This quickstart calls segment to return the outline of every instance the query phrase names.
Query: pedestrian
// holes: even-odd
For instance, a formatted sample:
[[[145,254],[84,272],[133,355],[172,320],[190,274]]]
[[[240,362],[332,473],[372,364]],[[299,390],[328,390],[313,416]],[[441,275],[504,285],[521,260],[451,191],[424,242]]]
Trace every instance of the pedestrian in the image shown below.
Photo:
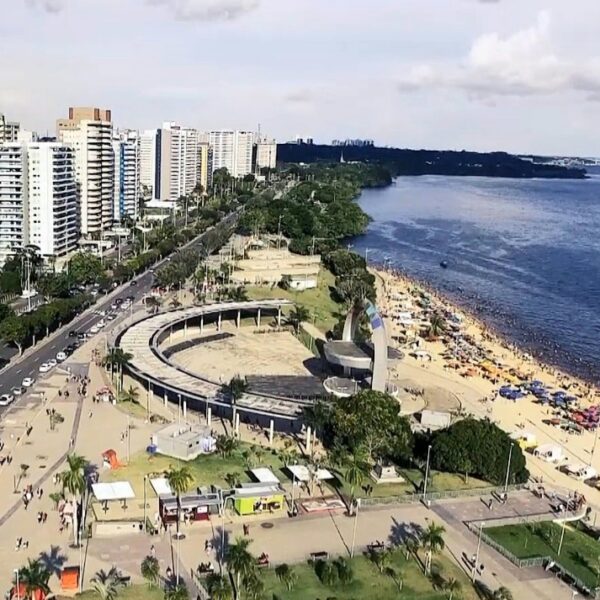
[[[156,553],[154,545],[151,545],[150,552],[150,556],[155,559]]]
[[[91,420],[93,413],[93,411],[90,411],[89,413],[89,417]]]
[[[249,525],[247,524],[243,524],[243,532],[244,536],[248,536],[249,534]]]

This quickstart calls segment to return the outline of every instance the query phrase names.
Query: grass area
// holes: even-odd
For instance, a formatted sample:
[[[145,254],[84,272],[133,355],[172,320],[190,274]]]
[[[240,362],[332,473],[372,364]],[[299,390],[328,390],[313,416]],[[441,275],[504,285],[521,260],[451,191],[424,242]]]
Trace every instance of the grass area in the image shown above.
[[[364,495],[366,485],[373,485],[373,490],[369,495],[374,498],[383,498],[394,497],[412,493],[418,490],[424,477],[421,471],[417,469],[400,469],[398,473],[407,480],[402,483],[373,484],[371,479],[365,480],[362,490],[355,490],[355,495]],[[430,475],[430,480],[427,491],[433,492],[467,490],[491,487],[488,482],[471,477],[465,482],[463,475],[442,472],[432,471]],[[351,486],[345,481],[342,475],[338,474],[338,478],[341,489],[345,494],[350,495]]]
[[[558,549],[562,532],[562,525],[551,522],[542,522],[519,525],[511,525],[485,529],[486,534],[520,559],[549,556],[585,583],[590,589],[598,586],[600,579],[600,543],[585,531],[582,526],[578,527],[566,525],[560,557],[558,553]]]
[[[477,597],[470,583],[460,569],[452,563],[448,557],[441,555],[434,558],[432,568],[433,577],[430,579],[424,575],[419,564],[412,558],[406,560],[404,553],[399,550],[392,553],[389,566],[401,577],[403,582],[401,592],[391,576],[383,574],[365,557],[356,557],[350,561],[354,574],[353,581],[345,585],[338,583],[328,586],[321,583],[311,565],[293,565],[293,570],[297,577],[297,581],[292,590],[288,591],[286,587],[276,576],[273,569],[261,571],[261,577],[265,584],[265,598],[277,597],[283,600],[312,600],[330,598],[346,599],[353,598],[364,600],[395,600],[399,598],[406,600],[441,600],[448,597],[443,590],[443,582],[454,576],[462,585],[461,594],[455,593],[454,597],[463,600],[473,600]]]
[[[285,481],[286,477],[282,472],[283,464],[277,455],[268,450],[242,442],[230,457],[223,457],[218,454],[202,455],[192,461],[186,462],[169,457],[158,455],[151,456],[145,452],[133,455],[129,464],[118,469],[103,472],[101,477],[102,481],[129,481],[137,495],[143,494],[143,479],[145,475],[156,474],[160,476],[172,466],[178,468],[182,465],[189,467],[193,478],[193,487],[216,485],[227,487],[225,478],[229,473],[236,474],[241,482],[251,482],[247,470],[258,465],[271,468],[280,479]],[[251,460],[247,458],[248,454]]]
[[[156,588],[151,588],[146,585],[131,585],[119,591],[118,600],[164,600],[164,593],[162,589]],[[82,600],[101,600],[100,594],[92,590],[89,590],[75,596],[75,598]],[[58,600],[62,600],[68,597],[58,596]]]
[[[331,297],[330,288],[334,286],[335,278],[331,272],[322,268],[319,274],[317,288],[299,292],[291,290],[284,290],[278,287],[260,286],[250,286],[246,288],[249,299],[259,299],[282,298],[289,299],[298,304],[305,306],[311,312],[311,317],[315,319],[315,326],[324,333],[331,329],[338,321],[338,314],[341,310],[341,305],[337,304]]]

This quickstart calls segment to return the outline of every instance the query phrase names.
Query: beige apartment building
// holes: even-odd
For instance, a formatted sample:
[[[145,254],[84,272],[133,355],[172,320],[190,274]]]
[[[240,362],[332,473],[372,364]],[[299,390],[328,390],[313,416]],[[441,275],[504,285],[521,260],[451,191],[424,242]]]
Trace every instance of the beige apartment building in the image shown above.
[[[75,171],[80,209],[81,227],[81,235],[88,236],[109,229],[113,223],[114,195],[114,161],[112,116],[111,111],[93,107],[70,107],[68,119],[57,120],[57,137],[60,142],[73,148],[75,152]]]

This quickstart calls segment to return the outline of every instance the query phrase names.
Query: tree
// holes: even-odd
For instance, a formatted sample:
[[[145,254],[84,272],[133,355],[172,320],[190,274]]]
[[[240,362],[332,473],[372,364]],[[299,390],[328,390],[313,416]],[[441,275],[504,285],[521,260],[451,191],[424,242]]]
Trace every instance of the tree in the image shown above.
[[[399,592],[401,592],[404,582],[403,578],[402,573],[392,567],[386,567],[384,570],[384,574],[388,577],[394,582],[397,587]]]
[[[239,376],[234,376],[229,383],[223,386],[223,391],[229,395],[232,400],[234,404],[237,400],[241,399],[243,395],[246,391],[248,386],[245,379]]]
[[[104,358],[102,362],[104,367],[110,366],[111,370],[111,376],[115,368],[119,376],[117,389],[122,389],[123,381],[123,369],[133,357],[133,355],[117,347],[118,348],[112,348]]]
[[[0,324],[0,338],[7,343],[11,343],[17,346],[20,356],[23,352],[23,345],[29,333],[25,322],[22,318],[12,315],[4,319]]]
[[[241,589],[241,582],[242,578],[247,579],[256,567],[255,559],[251,554],[248,549],[251,542],[250,538],[242,538],[238,537],[235,542],[227,548],[225,559],[228,566],[235,576],[236,580],[236,597],[239,597]]]
[[[293,588],[297,580],[297,576],[293,569],[288,564],[284,563],[277,566],[275,570],[275,574],[279,579],[286,587],[288,591],[292,591]]]
[[[79,252],[72,257],[68,264],[68,273],[74,282],[81,285],[87,285],[96,282],[100,277],[104,271],[100,258],[88,252]]]
[[[66,298],[70,297],[71,279],[68,273],[48,273],[41,276],[36,283],[36,288],[46,299],[57,298]]]
[[[326,403],[321,400],[318,400],[311,405],[307,406],[303,410],[303,414],[304,420],[312,429],[316,438],[323,440],[323,434],[326,428],[332,421],[332,408],[330,404]]]
[[[386,549],[379,551],[372,549],[369,554],[369,558],[377,568],[381,574],[390,566],[391,556],[390,551]]]
[[[242,286],[236,286],[228,290],[227,294],[230,300],[236,302],[244,302],[248,300],[248,294],[246,288]]]
[[[51,329],[56,323],[59,316],[59,310],[57,306],[53,303],[49,303],[41,306],[35,312],[36,317],[38,321],[42,324],[45,329],[46,338],[49,334]]]
[[[353,581],[354,577],[354,572],[350,563],[345,557],[340,557],[333,562],[335,566],[339,580],[343,585],[348,585]]]
[[[451,577],[445,582],[444,587],[445,590],[448,594],[448,600],[452,600],[454,596],[459,594],[462,588],[461,584],[455,577]]]
[[[154,295],[151,295],[146,297],[145,302],[146,307],[150,309],[154,315],[157,313],[161,305],[161,301],[158,297]]]
[[[240,477],[239,473],[227,473],[224,477],[225,482],[229,485],[231,489],[238,487],[240,484]]]
[[[288,316],[288,321],[294,328],[296,334],[298,334],[301,323],[310,320],[310,312],[305,306],[301,305],[295,305],[290,312]]]
[[[512,593],[508,588],[502,586],[493,592],[493,600],[513,600],[514,597]]]
[[[446,324],[445,321],[441,315],[435,312],[431,317],[428,332],[428,337],[437,337],[445,331]]]
[[[134,404],[138,404],[139,394],[139,388],[135,387],[132,385],[126,390],[122,392],[120,398],[122,402],[128,402]]]
[[[328,561],[324,560],[317,560],[315,564],[315,572],[317,576],[322,583],[327,586],[332,586],[336,584],[338,577],[337,570],[333,564]]]
[[[123,578],[115,567],[112,567],[108,572],[101,570],[98,571],[91,580],[93,588],[100,598],[102,600],[115,600],[119,593],[120,589],[124,587],[125,583]]]
[[[529,477],[524,455],[520,447],[511,440],[509,434],[487,419],[480,420],[468,418],[458,421],[447,428],[434,433],[431,442],[431,462],[434,469],[449,472],[470,474],[490,482],[495,485],[500,485],[505,482],[508,460],[510,455],[509,483],[525,483]]]
[[[177,537],[179,534],[181,508],[180,503],[181,495],[186,493],[193,481],[193,477],[190,470],[186,465],[178,469],[171,467],[166,474],[166,478],[172,491],[174,492],[177,498],[178,511],[177,518]]]
[[[155,586],[159,583],[160,579],[160,566],[159,562],[157,558],[153,556],[146,556],[141,564],[141,573],[144,578],[148,582],[151,587]]]
[[[85,474],[85,470],[88,465],[88,461],[80,455],[74,453],[67,456],[67,469],[59,474],[58,477],[62,487],[63,492],[68,491],[71,496],[74,503],[75,504],[72,517],[73,521],[73,538],[76,545],[79,543],[79,533],[77,525],[77,514],[78,516],[77,504],[80,504],[83,494],[87,488],[87,483]]]
[[[350,495],[351,497],[351,505],[352,507],[355,499],[354,492],[356,487],[362,485],[363,481],[368,475],[370,470],[370,466],[366,458],[366,454],[363,447],[359,446],[354,448],[351,454],[347,457],[344,472],[344,477],[351,487]]]
[[[446,528],[433,522],[431,522],[421,535],[420,540],[421,545],[426,550],[425,572],[430,574],[431,568],[431,563],[433,554],[442,551],[446,545],[443,536]]]
[[[188,591],[184,585],[181,583],[173,587],[169,587],[165,590],[164,597],[165,600],[189,600],[189,596]]]
[[[228,579],[215,573],[207,575],[206,582],[206,586],[212,600],[232,600],[233,596],[233,591]]]
[[[327,427],[330,439],[324,442],[333,443],[352,450],[361,446],[365,449],[368,459],[374,462],[380,459],[395,459],[402,458],[409,454],[412,443],[412,435],[408,419],[400,414],[400,407],[398,402],[387,394],[371,390],[366,390],[347,398],[338,398],[333,401],[333,410]]]
[[[42,561],[38,559],[34,560],[28,559],[27,566],[19,568],[19,583],[25,587],[26,594],[33,600],[36,596],[34,595],[39,591],[46,595],[50,593],[50,589],[48,584],[51,574]]]
[[[217,436],[216,441],[216,450],[220,453],[222,457],[230,457],[238,446],[238,440],[231,436],[222,434]]]

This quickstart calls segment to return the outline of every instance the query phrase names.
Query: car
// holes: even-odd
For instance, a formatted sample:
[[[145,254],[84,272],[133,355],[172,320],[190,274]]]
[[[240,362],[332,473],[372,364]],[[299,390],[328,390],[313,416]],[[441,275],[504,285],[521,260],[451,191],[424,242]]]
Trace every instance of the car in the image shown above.
[[[26,391],[24,387],[20,386],[16,386],[18,387],[13,387],[10,392],[12,395],[17,396],[21,396]]]
[[[118,310],[119,306],[120,305],[115,302],[113,302],[110,307],[112,311],[117,310]]]
[[[41,363],[38,369],[40,373],[47,373],[51,368],[50,364],[47,362]]]
[[[116,319],[118,317],[113,313],[109,313],[106,318],[108,321],[112,321]]]
[[[0,397],[0,406],[7,406],[13,402],[14,400],[14,396],[10,394],[2,394]]]
[[[85,340],[86,336],[87,335],[83,332],[81,332],[77,334],[77,340],[81,341]]]
[[[27,377],[22,380],[22,385],[25,389],[26,388],[32,387],[35,382],[35,379],[31,377]]]
[[[71,337],[76,337],[78,336],[78,332],[74,330],[72,330],[68,332],[68,337],[73,338]]]
[[[135,299],[136,298],[132,295],[128,296],[127,296],[126,300],[130,302],[133,302]]]
[[[96,326],[100,329],[101,329],[106,326],[106,321],[103,319],[96,324]]]
[[[55,359],[51,359],[46,363],[51,367],[49,368],[53,368],[57,366],[57,360]]]
[[[61,351],[57,353],[56,357],[56,361],[58,362],[62,362],[67,359],[67,354],[65,351]]]
[[[123,303],[123,299],[121,298],[116,298],[114,301],[114,303],[118,306],[122,304]]]

